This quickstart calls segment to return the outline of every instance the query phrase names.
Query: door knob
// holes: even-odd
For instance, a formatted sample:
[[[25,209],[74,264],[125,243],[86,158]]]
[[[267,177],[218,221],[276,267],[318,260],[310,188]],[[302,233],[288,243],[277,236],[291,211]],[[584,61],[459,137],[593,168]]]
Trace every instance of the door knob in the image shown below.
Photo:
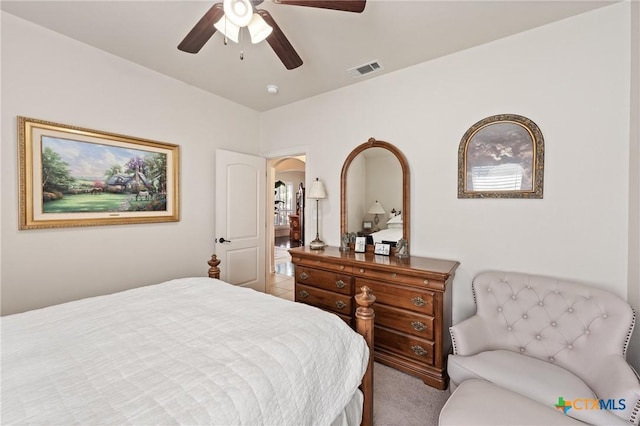
[[[231,242],[230,240],[226,240],[226,239],[222,237],[218,239],[218,242],[221,243],[225,243],[225,242],[229,243]]]

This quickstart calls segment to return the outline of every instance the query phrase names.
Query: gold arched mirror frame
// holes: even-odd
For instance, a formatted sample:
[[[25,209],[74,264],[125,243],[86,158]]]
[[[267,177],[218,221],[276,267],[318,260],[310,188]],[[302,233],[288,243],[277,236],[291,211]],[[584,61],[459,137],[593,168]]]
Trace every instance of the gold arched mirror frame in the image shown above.
[[[348,199],[347,178],[350,165],[358,155],[371,148],[381,148],[387,150],[395,156],[400,164],[402,175],[402,206],[403,238],[409,242],[410,238],[410,177],[408,161],[403,153],[391,143],[370,138],[368,141],[356,147],[349,155],[344,162],[341,173],[341,225],[340,229],[341,235],[348,233]]]

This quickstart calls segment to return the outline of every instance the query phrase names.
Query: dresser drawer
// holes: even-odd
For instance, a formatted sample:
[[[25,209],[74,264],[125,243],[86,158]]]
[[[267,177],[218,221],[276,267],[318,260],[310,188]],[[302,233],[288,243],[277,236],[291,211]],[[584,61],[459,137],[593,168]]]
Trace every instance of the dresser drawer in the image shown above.
[[[365,285],[371,288],[376,298],[377,303],[392,306],[399,308],[408,309],[421,314],[434,316],[434,292],[429,290],[418,288],[411,288],[386,284],[381,282],[358,277],[356,280],[356,287],[359,288]]]
[[[423,276],[417,276],[400,272],[397,270],[386,270],[373,268],[363,265],[354,267],[353,272],[355,276],[359,277],[376,279],[395,284],[403,284],[413,286],[425,286],[429,285],[433,286],[436,285],[436,289],[443,285],[443,283],[433,280],[428,279]]]
[[[296,283],[313,286],[334,292],[338,292],[349,296],[353,294],[352,284],[353,278],[348,275],[312,268],[297,265],[295,268],[295,273]]]
[[[375,348],[379,347],[425,364],[434,365],[434,351],[435,343],[431,341],[410,336],[403,333],[399,333],[385,328],[376,326],[374,331],[375,341]]]
[[[324,258],[318,259],[314,259],[303,257],[298,256],[294,253],[292,253],[292,261],[296,266],[305,267],[318,268],[337,272],[347,274],[345,275],[351,276],[353,267],[349,265],[344,262],[339,261],[337,258],[335,262],[328,261]]]
[[[352,299],[350,296],[324,290],[317,288],[296,283],[295,288],[296,291],[295,296],[295,302],[301,302],[315,306],[341,314],[350,316],[352,312]]]
[[[432,340],[434,339],[434,318],[430,316],[414,313],[409,311],[387,306],[379,303],[374,304],[375,314],[375,324],[396,330],[422,338]]]

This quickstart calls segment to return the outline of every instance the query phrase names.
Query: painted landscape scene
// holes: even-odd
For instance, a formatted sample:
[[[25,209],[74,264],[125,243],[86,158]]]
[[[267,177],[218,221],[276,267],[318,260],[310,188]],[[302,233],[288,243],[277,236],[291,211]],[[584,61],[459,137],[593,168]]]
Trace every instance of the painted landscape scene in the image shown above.
[[[41,144],[43,213],[131,212],[136,211],[166,211],[167,173],[167,154],[108,145],[47,136],[43,136]]]

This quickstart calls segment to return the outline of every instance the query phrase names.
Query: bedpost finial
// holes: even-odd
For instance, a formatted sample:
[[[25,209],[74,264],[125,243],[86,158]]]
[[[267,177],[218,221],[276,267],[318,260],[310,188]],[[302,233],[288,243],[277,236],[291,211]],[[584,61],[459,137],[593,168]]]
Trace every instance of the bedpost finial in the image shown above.
[[[375,303],[376,297],[372,294],[372,290],[367,286],[363,286],[361,289],[361,293],[358,293],[355,297],[356,302],[358,306],[356,310],[356,317],[364,318],[365,319],[374,317],[374,310],[370,307]]]
[[[217,266],[222,262],[217,258],[217,254],[212,254],[211,259],[207,262],[210,267],[208,271],[208,274],[210,278],[220,279],[220,268]]]
[[[372,137],[371,136],[368,140],[368,143],[373,144],[376,142],[376,139]]]

